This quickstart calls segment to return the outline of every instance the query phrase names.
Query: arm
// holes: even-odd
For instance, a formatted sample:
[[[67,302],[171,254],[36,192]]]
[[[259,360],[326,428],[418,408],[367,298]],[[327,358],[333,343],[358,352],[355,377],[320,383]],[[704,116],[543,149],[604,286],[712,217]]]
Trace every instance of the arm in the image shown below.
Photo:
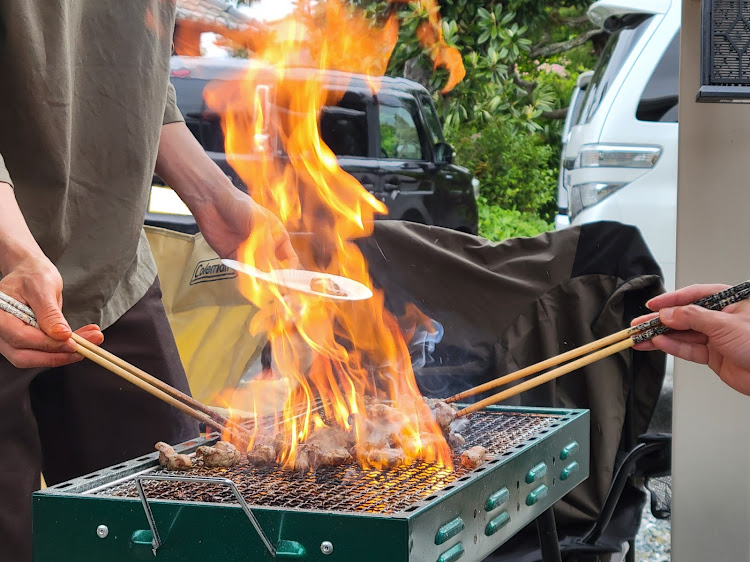
[[[75,353],[76,346],[70,339],[71,330],[61,311],[62,299],[62,278],[55,267],[44,254],[33,237],[24,219],[16,200],[12,186],[5,182],[0,182],[0,273],[4,276],[0,281],[0,291],[30,306],[38,319],[41,329],[32,328],[9,314],[0,311],[0,353],[17,367],[47,367],[63,365],[83,359]],[[77,332],[94,343],[101,343],[103,338],[97,326],[87,326]]]
[[[162,127],[156,167],[156,172],[183,200],[194,216],[206,240],[221,257],[234,256],[237,249],[248,237],[251,231],[262,229],[259,233],[265,237],[263,245],[268,252],[255,258],[261,268],[297,265],[297,259],[286,231],[278,219],[271,213],[253,201],[251,197],[236,188],[219,167],[211,160],[183,122],[171,122]]]
[[[690,304],[703,297],[725,289],[726,285],[693,285],[677,291],[661,295],[650,300],[646,306],[657,311],[661,322],[674,330],[635,347],[639,350],[658,349],[684,359],[709,366],[727,384],[739,392],[750,395],[750,302],[744,301],[730,306],[721,311],[713,311]]]

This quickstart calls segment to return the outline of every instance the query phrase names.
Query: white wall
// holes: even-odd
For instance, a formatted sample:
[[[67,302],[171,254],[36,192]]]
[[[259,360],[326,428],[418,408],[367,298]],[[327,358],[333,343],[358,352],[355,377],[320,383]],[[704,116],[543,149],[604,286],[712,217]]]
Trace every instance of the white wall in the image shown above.
[[[677,232],[677,287],[702,282],[723,282],[732,284],[750,278],[750,104],[699,104],[694,101],[700,82],[700,47],[701,5],[699,0],[683,0],[681,48],[679,169]],[[708,368],[677,360],[674,373],[672,559],[678,562],[750,561],[750,398],[730,390]]]

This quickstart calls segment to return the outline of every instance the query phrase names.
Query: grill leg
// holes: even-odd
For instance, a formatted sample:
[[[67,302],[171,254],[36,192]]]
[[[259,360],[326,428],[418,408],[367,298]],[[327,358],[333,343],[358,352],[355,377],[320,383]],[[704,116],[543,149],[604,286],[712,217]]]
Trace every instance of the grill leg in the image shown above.
[[[540,546],[541,554],[543,562],[562,562],[561,553],[554,515],[552,506],[536,518],[536,523]]]

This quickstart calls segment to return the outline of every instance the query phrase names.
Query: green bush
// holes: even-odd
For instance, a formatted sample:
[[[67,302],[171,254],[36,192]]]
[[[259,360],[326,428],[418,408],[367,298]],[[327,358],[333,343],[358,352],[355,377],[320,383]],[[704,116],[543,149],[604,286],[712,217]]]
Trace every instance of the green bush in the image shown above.
[[[552,230],[552,225],[533,213],[523,213],[517,210],[510,210],[489,204],[485,197],[480,197],[478,201],[479,215],[479,234],[486,239],[497,242],[514,237],[528,237]]]
[[[471,170],[480,181],[480,195],[485,198],[488,206],[499,207],[506,210],[516,210],[522,214],[533,213],[545,221],[552,222],[556,211],[557,149],[549,145],[541,134],[515,128],[501,119],[492,122],[463,126],[458,130],[449,131],[449,139],[456,151],[456,161]]]

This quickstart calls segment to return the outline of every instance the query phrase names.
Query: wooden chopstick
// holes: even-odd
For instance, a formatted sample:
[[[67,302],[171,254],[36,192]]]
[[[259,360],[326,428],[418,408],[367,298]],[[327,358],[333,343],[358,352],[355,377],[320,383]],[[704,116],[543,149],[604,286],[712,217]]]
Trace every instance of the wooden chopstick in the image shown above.
[[[243,442],[247,437],[243,428],[238,424],[228,419],[195,399],[85,339],[73,332],[72,338],[76,345],[76,352],[161,400],[213,428],[223,433],[226,432]],[[24,322],[34,327],[39,327],[34,314],[30,308],[0,291],[0,309],[15,316]]]
[[[558,365],[618,342],[638,332],[637,327],[631,327],[601,339],[545,360],[498,378],[461,392],[445,399],[447,403],[455,402],[487,391]]]
[[[123,371],[143,382],[144,385],[134,382],[130,377],[124,378],[148,392],[147,385],[159,390],[174,399],[195,410],[208,416],[212,420],[211,424],[201,417],[201,421],[221,431],[234,429],[242,430],[241,426],[188,395],[182,392],[104,349],[73,333],[71,338],[80,346],[76,351],[112,372],[121,376]],[[117,372],[109,367],[118,367]],[[179,408],[186,413],[190,413],[183,408]],[[167,401],[174,406],[174,401]]]
[[[557,368],[530,379],[524,382],[479,401],[457,412],[457,417],[462,417],[472,413],[525,391],[550,381],[560,376],[631,347],[638,342],[633,338],[629,338],[602,349]]]
[[[639,343],[666,332],[670,329],[662,324],[658,317],[649,320],[588,344],[470,389],[448,398],[445,402],[452,402],[490,390],[578,357],[580,358],[475,403],[459,411],[456,416],[462,417],[542,384],[582,367],[629,348]],[[729,305],[750,297],[750,280],[696,301],[693,304],[712,310],[720,310]]]

